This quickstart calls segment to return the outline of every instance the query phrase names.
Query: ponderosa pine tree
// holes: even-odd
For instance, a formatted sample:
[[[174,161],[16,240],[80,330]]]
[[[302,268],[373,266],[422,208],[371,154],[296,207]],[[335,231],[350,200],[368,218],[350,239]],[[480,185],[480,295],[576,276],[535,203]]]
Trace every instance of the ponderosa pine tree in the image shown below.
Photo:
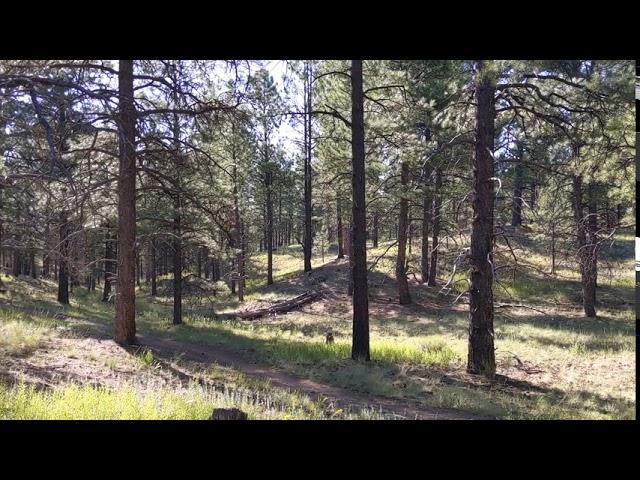
[[[406,267],[407,262],[406,257],[407,236],[409,212],[408,206],[409,202],[408,197],[409,175],[410,175],[408,161],[401,161],[400,167],[401,171],[401,188],[402,190],[400,199],[398,223],[398,253],[396,259],[396,279],[398,286],[399,303],[404,305],[412,302],[409,290],[407,278]]]
[[[118,77],[119,89],[119,120],[118,124],[119,144],[118,205],[118,262],[117,287],[115,307],[115,341],[124,344],[132,344],[136,338],[135,311],[135,248],[136,226],[136,115],[134,102],[133,73],[134,62],[130,60],[120,60]]]
[[[493,161],[495,126],[495,73],[487,62],[480,61],[476,62],[476,74],[474,99],[476,104],[475,137],[473,164],[473,217],[469,260],[471,271],[469,294],[470,298],[468,358],[467,370],[471,373],[481,374],[490,378],[494,376],[496,367],[495,358],[493,320],[494,316],[493,293],[493,262],[494,168]]]
[[[363,60],[352,60],[351,70],[352,100],[351,131],[352,159],[352,247],[353,266],[352,270],[353,286],[353,320],[352,359],[370,361],[369,340],[369,323],[366,245],[366,214],[365,191],[365,138],[364,123]]]

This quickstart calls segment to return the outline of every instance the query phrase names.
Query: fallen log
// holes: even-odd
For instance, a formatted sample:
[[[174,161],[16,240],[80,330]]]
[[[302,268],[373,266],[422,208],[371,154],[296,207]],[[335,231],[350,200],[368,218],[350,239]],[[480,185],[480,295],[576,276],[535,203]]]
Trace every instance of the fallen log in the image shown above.
[[[308,291],[300,295],[288,300],[277,303],[265,308],[251,311],[240,311],[224,315],[226,317],[236,318],[246,320],[252,320],[258,318],[287,312],[300,307],[317,299],[320,297],[320,293],[315,291]]]

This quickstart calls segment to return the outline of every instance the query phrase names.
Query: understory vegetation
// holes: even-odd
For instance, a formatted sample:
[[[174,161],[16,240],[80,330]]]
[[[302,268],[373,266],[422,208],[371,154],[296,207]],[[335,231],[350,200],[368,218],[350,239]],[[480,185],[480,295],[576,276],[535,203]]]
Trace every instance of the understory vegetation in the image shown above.
[[[523,280],[505,280],[507,291],[496,299],[514,305],[526,298],[536,298],[535,311],[524,308],[506,308],[496,315],[496,355],[503,382],[481,382],[464,373],[468,315],[463,305],[450,305],[456,295],[443,296],[415,286],[416,306],[407,310],[391,303],[372,303],[371,346],[373,361],[368,365],[352,363],[350,357],[350,320],[348,298],[326,300],[284,315],[251,321],[217,319],[218,314],[238,307],[227,286],[215,295],[220,308],[206,312],[198,301],[192,313],[187,309],[183,325],[172,325],[170,307],[163,297],[150,297],[146,284],[138,290],[137,319],[142,332],[191,343],[210,345],[237,352],[244,358],[265,363],[292,373],[357,392],[415,401],[433,407],[460,409],[491,418],[518,419],[635,419],[635,339],[630,272],[622,266],[631,258],[633,240],[629,235],[620,235],[619,244],[626,249],[618,264],[602,282],[602,314],[597,320],[580,317],[580,304],[569,300],[580,291],[579,279],[527,279],[528,290],[518,290]],[[207,418],[215,407],[237,407],[256,419],[389,418],[373,409],[347,411],[337,407],[327,411],[327,403],[305,394],[279,389],[229,368],[199,366],[197,375],[185,386],[150,388],[153,380],[121,380],[106,387],[98,381],[63,381],[53,389],[37,390],[26,379],[12,387],[2,387],[2,418],[107,418],[188,419]],[[2,301],[0,349],[4,357],[25,357],[57,338],[80,339],[109,331],[113,306],[102,302],[98,293],[80,291],[67,308],[55,303],[55,284],[45,280],[15,279],[3,276],[8,291]],[[280,293],[269,287],[248,288],[247,302],[273,302],[298,290],[300,249],[273,256]],[[122,350],[117,355],[94,352],[94,362],[112,371],[128,357],[134,372],[152,376],[164,368],[148,349],[129,354]],[[316,274],[339,283],[344,264],[328,258]],[[197,383],[198,376],[223,383],[229,391],[217,390]],[[384,284],[371,295],[383,299],[391,290]],[[373,271],[384,279],[386,264],[383,258]],[[327,345],[324,337],[329,329],[335,334],[335,343]],[[74,351],[52,350],[56,357],[65,358]],[[372,256],[384,254],[388,244],[371,250]],[[386,252],[390,259],[395,255],[392,248]]]
[[[258,419],[635,419],[635,334],[633,265],[635,214],[633,174],[636,150],[633,60],[193,60],[0,60],[0,418]]]

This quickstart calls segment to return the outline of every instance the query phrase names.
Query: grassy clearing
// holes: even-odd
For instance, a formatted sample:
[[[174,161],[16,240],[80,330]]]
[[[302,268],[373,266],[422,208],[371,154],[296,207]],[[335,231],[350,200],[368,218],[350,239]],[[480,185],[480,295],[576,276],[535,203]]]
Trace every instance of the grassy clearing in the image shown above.
[[[314,364],[325,361],[336,361],[349,358],[351,346],[350,341],[340,341],[327,345],[322,334],[310,336],[303,331],[259,323],[252,324],[235,321],[214,321],[209,318],[200,316],[190,316],[185,319],[185,324],[177,327],[169,324],[162,312],[144,313],[142,317],[147,327],[161,334],[187,341],[205,343],[226,345],[235,349],[262,353],[261,357],[280,364]],[[393,363],[402,362],[423,365],[446,365],[457,360],[457,355],[444,342],[431,339],[409,338],[399,341],[373,336],[371,340],[372,355],[380,362]]]
[[[302,246],[298,245],[291,245],[286,247],[282,247],[273,253],[273,272],[274,282],[279,282],[297,277],[303,273],[301,260],[302,256]],[[266,269],[267,261],[267,252],[258,252],[251,255],[247,262],[247,289],[250,291],[265,285],[267,273]],[[329,253],[325,248],[325,253],[324,257],[318,252],[316,247],[312,256],[312,265],[316,268],[329,261],[335,258],[335,253]]]
[[[496,302],[533,305],[546,313],[516,308],[496,309],[495,325],[498,372],[510,379],[511,383],[490,385],[469,377],[464,372],[467,344],[468,314],[466,305],[450,305],[455,293],[445,297],[438,290],[411,284],[411,294],[419,307],[407,308],[396,305],[371,304],[371,345],[373,361],[366,365],[350,361],[351,311],[347,300],[320,303],[305,311],[253,322],[215,321],[205,315],[187,314],[183,326],[172,326],[169,305],[146,302],[144,286],[139,295],[137,320],[140,330],[192,342],[225,346],[249,358],[272,364],[299,375],[362,392],[416,400],[432,406],[456,408],[507,419],[635,419],[635,361],[636,341],[632,307],[633,289],[631,268],[625,268],[633,256],[633,242],[622,236],[613,249],[603,252],[597,319],[584,319],[581,312],[579,278],[565,265],[560,265],[557,277],[544,276],[530,269],[517,272],[516,276],[504,275],[495,291]],[[112,306],[99,302],[99,295],[80,290],[72,296],[72,305],[62,310],[68,316],[87,319],[98,324],[112,323]],[[395,283],[392,277],[395,250],[392,246],[371,274],[372,295],[395,298]],[[276,282],[295,282],[302,265],[300,248],[290,248],[288,252],[275,253]],[[261,278],[248,286],[248,301],[274,301],[291,295],[287,289],[263,289]],[[215,380],[239,382],[250,391],[265,394],[271,390],[270,385],[234,377],[230,372],[206,373]],[[215,313],[234,310],[240,305],[226,293],[216,297]],[[537,251],[526,250],[521,254],[529,264],[545,270],[548,259]],[[156,363],[142,352],[136,361],[142,370],[152,370]],[[388,243],[371,250],[368,257],[371,262],[385,251]],[[45,292],[38,297],[47,301],[54,287],[45,282],[39,285]],[[24,300],[20,285],[14,284],[12,290],[16,303]],[[325,345],[324,336],[328,329],[333,330],[337,343]],[[258,273],[262,261],[258,254],[254,273]],[[295,399],[285,400],[283,404],[297,404]],[[459,279],[464,279],[466,272],[458,272]],[[81,328],[69,321],[72,329]],[[55,311],[50,304],[42,307]],[[467,284],[459,282],[460,290]]]

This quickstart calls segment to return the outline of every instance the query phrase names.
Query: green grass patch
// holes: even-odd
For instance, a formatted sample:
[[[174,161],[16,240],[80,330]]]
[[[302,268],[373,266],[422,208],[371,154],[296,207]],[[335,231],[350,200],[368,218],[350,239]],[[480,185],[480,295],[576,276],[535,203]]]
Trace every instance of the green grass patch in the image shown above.
[[[3,307],[0,311],[0,352],[11,355],[23,355],[31,352],[42,346],[47,339],[53,332],[56,327],[53,320],[32,315],[13,309]]]
[[[160,389],[149,391],[140,391],[128,385],[117,389],[69,384],[53,390],[38,390],[26,384],[21,384],[11,387],[0,384],[0,419],[7,420],[182,420],[194,420],[207,419],[215,408],[239,408],[248,413],[249,419],[316,419],[339,418],[347,419],[366,418],[382,418],[372,410],[357,412],[328,411],[322,403],[313,401],[307,397],[291,394],[273,398],[235,391],[219,391],[193,385],[182,390]]]

